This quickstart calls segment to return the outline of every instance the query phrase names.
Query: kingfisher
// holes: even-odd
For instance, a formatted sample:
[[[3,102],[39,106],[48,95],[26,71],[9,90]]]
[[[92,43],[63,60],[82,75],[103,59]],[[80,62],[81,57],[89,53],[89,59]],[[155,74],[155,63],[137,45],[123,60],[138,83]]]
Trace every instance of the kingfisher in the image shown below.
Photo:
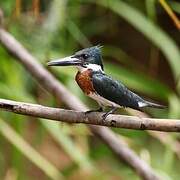
[[[160,108],[164,108],[164,106],[156,103],[150,102],[141,97],[130,90],[124,85],[119,81],[115,80],[111,77],[105,74],[101,52],[101,46],[97,45],[92,47],[83,49],[70,56],[64,58],[53,60],[47,63],[48,66],[73,66],[77,67],[78,72],[77,73],[75,79],[77,83],[84,93],[91,98],[98,102],[100,108],[96,110],[87,111],[86,113],[95,112],[103,112],[105,107],[111,108],[110,110],[102,115],[104,121],[108,115],[114,113],[117,109],[122,107],[127,108],[131,108],[136,110],[143,111],[144,106],[145,107]]]

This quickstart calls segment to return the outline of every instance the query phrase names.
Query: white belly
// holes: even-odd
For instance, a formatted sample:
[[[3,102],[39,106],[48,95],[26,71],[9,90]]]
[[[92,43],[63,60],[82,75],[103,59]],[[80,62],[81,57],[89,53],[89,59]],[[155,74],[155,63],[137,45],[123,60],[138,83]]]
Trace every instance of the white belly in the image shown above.
[[[113,107],[111,106],[115,107],[119,107],[120,109],[121,106],[113,102],[106,99],[99,95],[95,93],[90,93],[88,96],[95,100],[99,103],[100,106],[104,106]]]

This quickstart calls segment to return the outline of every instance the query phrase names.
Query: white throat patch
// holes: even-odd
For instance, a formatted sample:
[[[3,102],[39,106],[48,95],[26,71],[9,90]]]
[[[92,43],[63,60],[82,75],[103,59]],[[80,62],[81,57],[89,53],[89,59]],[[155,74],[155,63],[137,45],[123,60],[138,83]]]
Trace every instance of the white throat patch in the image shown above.
[[[77,66],[77,69],[81,72],[85,71],[89,69],[93,70],[94,71],[99,71],[103,72],[103,71],[100,65],[94,64],[89,64],[87,65],[86,66],[86,67]]]

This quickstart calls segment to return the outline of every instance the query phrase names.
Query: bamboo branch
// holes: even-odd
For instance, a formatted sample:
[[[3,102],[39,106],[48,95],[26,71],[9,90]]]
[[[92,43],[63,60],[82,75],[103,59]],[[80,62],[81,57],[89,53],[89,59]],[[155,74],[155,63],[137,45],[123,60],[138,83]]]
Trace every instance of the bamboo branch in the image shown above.
[[[52,94],[57,100],[60,99],[68,106],[73,109],[78,110],[80,109],[84,111],[88,109],[82,102],[73,95],[59,82],[40,64],[39,64],[37,59],[30,54],[16,39],[2,28],[0,28],[0,40],[1,44],[5,47],[7,51],[13,55],[32,75],[39,83],[42,86]],[[157,180],[160,178],[156,174],[147,163],[142,160],[129,148],[125,144],[123,140],[119,138],[109,129],[105,127],[100,127],[92,125],[89,125],[89,127],[94,134],[101,138],[104,142],[117,156],[120,160],[124,160],[131,167],[145,180]]]

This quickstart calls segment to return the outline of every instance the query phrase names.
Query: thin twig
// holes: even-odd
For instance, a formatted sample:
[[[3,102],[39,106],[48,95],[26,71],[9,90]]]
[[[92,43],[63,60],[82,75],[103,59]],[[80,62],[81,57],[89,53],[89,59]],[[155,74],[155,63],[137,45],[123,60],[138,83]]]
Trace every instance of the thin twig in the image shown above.
[[[172,10],[168,4],[165,0],[159,0],[159,2],[165,10],[169,16],[173,21],[178,30],[180,30],[180,21],[176,15]]]
[[[41,85],[53,95],[57,100],[60,99],[68,106],[73,109],[78,110],[86,111],[88,108],[78,99],[73,95],[59,82],[41,65],[38,63],[37,59],[32,56],[13,36],[4,30],[5,29],[0,28],[0,40],[1,44],[5,47],[7,51],[17,58],[17,59],[32,75],[39,83]],[[120,139],[109,129],[105,127],[100,127],[92,125],[89,125],[89,127],[94,134],[101,138],[110,148],[117,156],[119,159],[123,160],[139,174],[143,179],[148,180],[157,180],[160,178],[156,174],[147,163],[140,159],[131,149],[124,145],[124,141]]]

